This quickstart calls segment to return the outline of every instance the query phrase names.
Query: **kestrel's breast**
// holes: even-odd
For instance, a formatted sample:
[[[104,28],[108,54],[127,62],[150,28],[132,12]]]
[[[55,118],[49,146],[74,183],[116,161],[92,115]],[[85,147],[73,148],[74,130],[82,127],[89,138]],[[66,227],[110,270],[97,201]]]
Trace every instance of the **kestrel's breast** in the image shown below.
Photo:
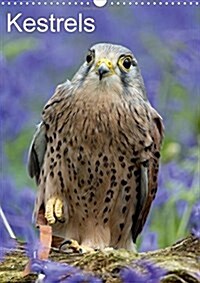
[[[142,123],[137,120],[143,119],[142,115],[135,118],[131,108],[127,107],[127,111],[122,107],[118,107],[115,105],[106,106],[102,104],[102,107],[75,107],[70,111],[61,113],[54,125],[48,132],[48,140],[49,140],[45,162],[53,161],[51,169],[48,178],[52,177],[57,180],[57,184],[60,188],[60,194],[62,194],[68,205],[69,219],[80,226],[88,227],[89,223],[95,226],[109,227],[110,237],[108,245],[116,246],[120,242],[123,233],[130,234],[132,216],[136,208],[140,172],[137,164],[142,155],[142,149],[149,138],[148,127],[144,131]],[[124,235],[122,239],[127,239]]]

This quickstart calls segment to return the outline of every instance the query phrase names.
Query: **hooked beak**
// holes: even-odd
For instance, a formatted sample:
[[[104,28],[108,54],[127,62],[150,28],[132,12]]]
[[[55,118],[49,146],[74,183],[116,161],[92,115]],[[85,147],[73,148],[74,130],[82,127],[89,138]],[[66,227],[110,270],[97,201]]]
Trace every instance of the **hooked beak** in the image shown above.
[[[113,66],[111,61],[105,58],[100,60],[99,60],[96,65],[96,72],[99,76],[99,80],[102,80],[103,77],[110,76],[114,74],[114,71]]]

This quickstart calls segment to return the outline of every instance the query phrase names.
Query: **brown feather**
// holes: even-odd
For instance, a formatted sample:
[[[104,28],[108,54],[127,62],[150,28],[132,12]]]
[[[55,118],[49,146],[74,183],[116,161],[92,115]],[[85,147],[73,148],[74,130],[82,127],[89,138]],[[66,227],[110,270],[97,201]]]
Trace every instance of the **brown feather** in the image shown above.
[[[135,234],[133,240],[136,241],[137,237],[141,232],[145,223],[151,207],[151,205],[156,196],[157,188],[158,177],[159,165],[160,151],[163,138],[164,134],[164,128],[163,124],[162,119],[158,113],[152,108],[153,127],[152,130],[153,143],[152,148],[152,155],[149,162],[148,179],[149,184],[148,185],[149,190],[148,191],[148,195],[146,203],[143,208],[139,217],[137,227],[135,227]]]

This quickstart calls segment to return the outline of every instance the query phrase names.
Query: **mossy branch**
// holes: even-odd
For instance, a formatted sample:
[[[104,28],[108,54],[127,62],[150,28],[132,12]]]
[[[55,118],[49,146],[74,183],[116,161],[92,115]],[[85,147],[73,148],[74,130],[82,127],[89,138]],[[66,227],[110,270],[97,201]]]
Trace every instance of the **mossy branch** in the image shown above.
[[[161,280],[162,283],[171,283],[175,282],[180,283],[196,283],[200,282],[200,240],[190,236],[164,249],[160,249],[153,252],[138,253],[138,254],[124,250],[97,251],[97,252],[81,255],[72,254],[70,256],[52,249],[49,258],[54,261],[67,263],[79,267],[85,271],[90,272],[103,279],[107,283],[115,283],[120,282],[119,275],[121,269],[129,265],[142,272],[141,267],[139,267],[137,263],[139,259],[150,261],[158,266],[167,270],[167,274]],[[7,254],[4,261],[0,265],[0,282],[34,282],[38,275],[31,274],[25,277],[22,277],[23,271],[28,261],[28,259],[25,253],[23,245],[19,245],[17,249],[14,252]]]

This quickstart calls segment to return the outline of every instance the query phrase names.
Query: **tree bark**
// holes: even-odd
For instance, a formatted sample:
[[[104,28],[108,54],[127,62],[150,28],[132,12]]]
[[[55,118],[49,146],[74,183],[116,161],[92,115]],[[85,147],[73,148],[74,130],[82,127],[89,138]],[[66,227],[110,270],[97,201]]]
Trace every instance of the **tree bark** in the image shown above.
[[[67,254],[61,253],[52,249],[49,258],[54,261],[67,263],[76,266],[101,278],[107,283],[115,283],[120,282],[119,272],[124,267],[130,266],[141,272],[141,267],[138,266],[137,261],[140,259],[149,261],[156,264],[158,266],[167,270],[167,274],[161,280],[162,283],[195,283],[200,282],[200,240],[191,236],[190,236],[169,247],[151,252],[139,253],[138,254],[124,250],[120,250],[98,251],[91,253],[81,255],[73,254]],[[4,260],[0,265],[0,282],[34,282],[38,275],[30,274],[27,276],[23,277],[23,271],[28,261],[23,245],[19,245],[16,250],[7,254]]]

